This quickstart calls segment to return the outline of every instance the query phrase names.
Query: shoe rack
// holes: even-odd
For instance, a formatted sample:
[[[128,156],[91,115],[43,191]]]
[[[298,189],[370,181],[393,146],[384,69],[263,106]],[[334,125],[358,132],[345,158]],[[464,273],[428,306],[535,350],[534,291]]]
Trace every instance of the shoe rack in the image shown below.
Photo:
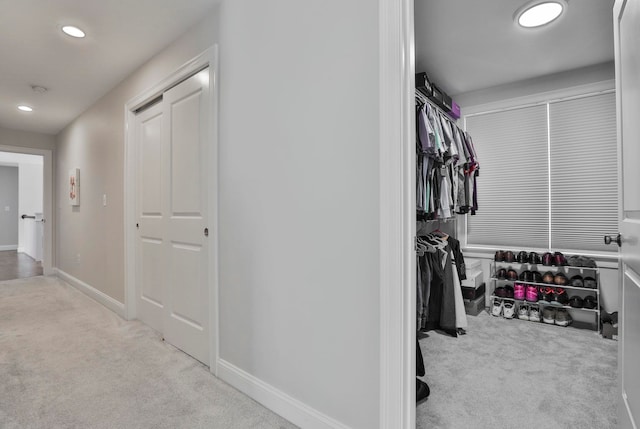
[[[600,283],[599,268],[590,266],[554,265],[545,265],[538,261],[534,263],[513,261],[493,261],[490,265],[491,274],[490,287],[489,313],[497,317],[497,302],[513,303],[513,308],[507,312],[503,310],[498,316],[517,319],[521,306],[534,307],[538,308],[540,322],[543,321],[542,313],[546,307],[550,307],[555,315],[557,309],[568,312],[572,321],[577,313],[593,314],[593,328],[600,333]],[[559,284],[540,281],[530,281],[534,278],[522,279],[524,271],[539,272],[542,278],[548,271],[555,276],[559,273],[563,274],[567,284]],[[514,287],[517,284],[525,285],[525,291],[528,286],[536,287],[536,301],[532,300],[530,294],[525,294],[524,299],[517,299],[514,295]],[[576,276],[595,279],[595,287],[578,286],[572,286],[568,281]],[[555,294],[563,289],[570,301],[563,304],[549,299],[549,295],[540,291],[548,292],[549,288],[553,291],[552,298],[563,294]],[[585,308],[583,300],[590,295],[595,297],[595,308]],[[511,270],[515,271],[518,276],[517,280],[503,275]],[[578,321],[574,326],[584,327],[587,323]],[[556,324],[567,326],[566,321],[564,320]],[[501,297],[496,294],[497,289],[500,293]],[[577,296],[581,299],[571,299]],[[580,319],[589,319],[587,316]],[[588,283],[593,286],[593,282]],[[511,307],[511,303],[506,306]],[[529,320],[525,315],[525,320]],[[545,320],[545,323],[551,323]]]

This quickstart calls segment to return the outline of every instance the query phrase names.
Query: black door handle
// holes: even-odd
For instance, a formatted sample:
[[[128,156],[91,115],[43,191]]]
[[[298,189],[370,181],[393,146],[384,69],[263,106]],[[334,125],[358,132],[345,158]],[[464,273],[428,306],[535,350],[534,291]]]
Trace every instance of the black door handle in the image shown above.
[[[605,244],[609,245],[610,244],[613,242],[617,243],[618,247],[621,247],[621,234],[617,234],[617,235],[614,240],[612,237],[613,236],[604,236],[604,240]]]

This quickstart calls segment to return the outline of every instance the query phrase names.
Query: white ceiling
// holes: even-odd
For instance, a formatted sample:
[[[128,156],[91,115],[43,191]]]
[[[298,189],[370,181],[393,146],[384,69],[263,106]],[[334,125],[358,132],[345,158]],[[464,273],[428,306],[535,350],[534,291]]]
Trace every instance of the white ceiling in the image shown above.
[[[127,76],[203,17],[218,0],[0,0],[0,127],[55,134]],[[86,31],[87,37],[83,39],[73,39],[59,31],[63,24],[77,25]],[[34,107],[33,113],[22,113],[15,108],[20,102]],[[31,85],[42,85],[50,90],[44,94],[38,94],[31,89]]]
[[[450,95],[454,95],[527,79],[612,61],[614,57],[612,12],[613,0],[568,0],[568,7],[560,18],[549,25],[535,29],[520,28],[515,24],[514,13],[529,0],[415,0],[416,72],[427,72],[431,79]]]

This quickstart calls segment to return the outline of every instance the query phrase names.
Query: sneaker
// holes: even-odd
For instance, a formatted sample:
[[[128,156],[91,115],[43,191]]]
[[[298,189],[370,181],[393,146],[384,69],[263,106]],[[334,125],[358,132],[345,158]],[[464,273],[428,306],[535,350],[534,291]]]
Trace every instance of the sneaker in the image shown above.
[[[555,317],[555,324],[561,326],[567,326],[572,323],[572,318],[567,309],[563,308],[559,308],[556,312]]]
[[[582,298],[580,296],[574,295],[569,300],[569,305],[574,308],[583,308],[584,304],[584,302]]]
[[[555,324],[556,308],[554,307],[548,306],[543,309],[542,316],[543,322],[549,324]]]
[[[583,308],[590,309],[595,309],[597,306],[597,300],[595,296],[593,295],[587,295],[583,300]]]
[[[503,303],[501,299],[494,298],[493,304],[492,307],[492,315],[498,317],[502,315],[503,309]]]
[[[505,297],[513,299],[514,297],[514,290],[513,286],[509,285],[505,285],[504,287],[505,291]]]
[[[526,288],[526,293],[525,297],[526,301],[533,302],[537,302],[538,300],[538,291],[536,286],[531,285],[527,285]]]
[[[553,264],[551,265],[560,266],[566,266],[568,265],[567,260],[564,255],[560,252],[555,252],[553,256]]]
[[[568,305],[569,301],[569,298],[567,293],[565,289],[560,287],[556,287],[554,292],[553,295],[553,299],[552,303],[560,305]]]
[[[503,262],[504,260],[504,252],[503,250],[499,250],[495,252],[495,256],[494,258],[496,262]]]
[[[541,301],[551,302],[552,301],[554,296],[553,289],[554,288],[548,287],[544,287],[544,286],[539,288],[538,300]]]
[[[508,300],[504,300],[503,303],[503,316],[506,318],[510,319],[514,317],[515,313],[515,303],[512,301]]]
[[[533,322],[540,322],[540,311],[538,306],[536,305],[531,305],[529,309],[529,320]]]
[[[518,311],[518,319],[525,320],[529,320],[529,309],[527,304],[523,303],[519,306]]]
[[[554,256],[552,253],[548,252],[546,252],[542,257],[542,264],[545,266],[550,266],[553,264],[554,260]]]
[[[494,296],[502,298],[506,297],[507,293],[507,292],[504,286],[499,286],[495,288],[494,292]]]
[[[519,300],[523,300],[525,299],[525,295],[526,287],[524,284],[520,283],[515,283],[514,286],[514,299]]]

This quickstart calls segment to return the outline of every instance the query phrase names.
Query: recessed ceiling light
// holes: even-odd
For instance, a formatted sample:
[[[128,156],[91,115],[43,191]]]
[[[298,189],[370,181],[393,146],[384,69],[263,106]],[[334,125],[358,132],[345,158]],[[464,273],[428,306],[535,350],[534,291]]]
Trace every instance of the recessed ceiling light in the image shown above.
[[[25,105],[19,105],[17,108],[22,111],[25,112],[32,112],[33,110],[33,108],[29,106]]]
[[[533,28],[545,25],[557,19],[563,12],[567,5],[565,1],[560,1],[556,0],[552,1],[547,1],[535,0],[526,4],[517,11],[515,17],[518,24],[523,27],[528,28]]]
[[[62,27],[62,31],[68,35],[77,38],[84,38],[85,36],[85,32],[79,28],[74,26],[70,26],[68,25]]]

